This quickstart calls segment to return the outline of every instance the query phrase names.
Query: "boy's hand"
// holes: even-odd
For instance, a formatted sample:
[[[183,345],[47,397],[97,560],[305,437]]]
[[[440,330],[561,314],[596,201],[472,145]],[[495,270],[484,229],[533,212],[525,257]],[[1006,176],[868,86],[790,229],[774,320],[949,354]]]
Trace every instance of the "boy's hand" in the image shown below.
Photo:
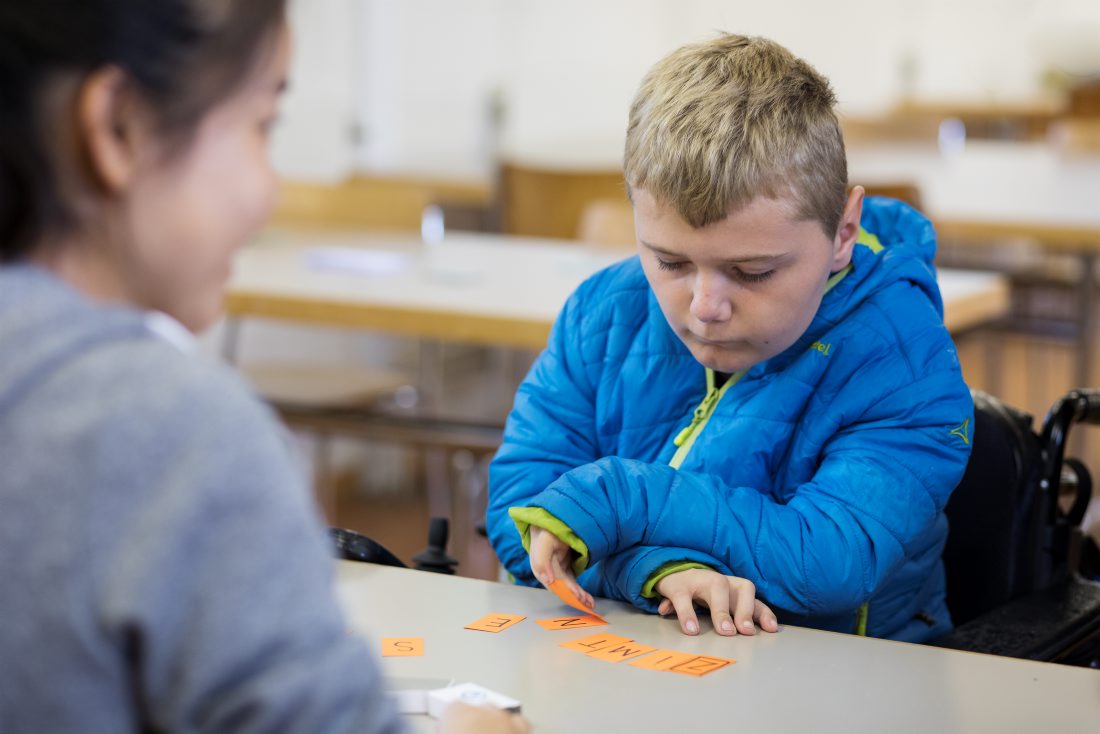
[[[530,535],[529,555],[531,569],[536,579],[548,588],[553,581],[562,579],[578,599],[591,609],[595,609],[594,598],[580,586],[572,571],[573,550],[553,534],[539,527],[531,525],[529,529]]]
[[[777,632],[777,618],[768,606],[755,598],[755,586],[747,579],[724,575],[709,569],[689,569],[665,576],[656,585],[656,591],[664,597],[658,608],[659,614],[666,615],[674,610],[686,635],[697,635],[700,629],[694,608],[695,601],[709,608],[714,628],[719,634],[730,636],[738,634],[754,635],[756,630],[754,622],[767,632]]]

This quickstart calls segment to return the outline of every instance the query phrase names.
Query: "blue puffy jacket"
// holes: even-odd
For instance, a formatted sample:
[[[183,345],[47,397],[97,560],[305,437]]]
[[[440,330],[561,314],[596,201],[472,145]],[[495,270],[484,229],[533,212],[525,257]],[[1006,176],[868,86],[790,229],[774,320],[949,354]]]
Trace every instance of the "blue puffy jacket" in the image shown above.
[[[694,432],[672,468],[676,437],[690,427],[713,379],[670,329],[635,257],[602,271],[581,285],[565,306],[542,353],[518,391],[501,446],[491,466],[488,523],[492,544],[503,564],[520,583],[535,584],[509,507],[541,507],[565,524],[588,546],[588,567],[578,579],[593,595],[629,600],[651,611],[658,600],[641,594],[645,581],[673,561],[697,562],[752,581],[782,622],[848,632],[855,630],[859,607],[868,601],[867,634],[920,642],[950,630],[941,554],[947,531],[944,507],[969,458],[973,406],[946,328],[933,265],[935,238],[930,222],[900,201],[867,198],[850,271],[828,291],[811,326],[793,346],[710,394],[714,412]]]

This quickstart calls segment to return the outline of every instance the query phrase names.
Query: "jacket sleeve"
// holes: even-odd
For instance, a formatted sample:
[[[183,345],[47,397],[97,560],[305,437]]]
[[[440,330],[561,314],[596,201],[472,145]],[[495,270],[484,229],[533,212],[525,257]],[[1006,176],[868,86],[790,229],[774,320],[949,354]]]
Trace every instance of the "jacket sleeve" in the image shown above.
[[[593,564],[638,545],[691,549],[710,555],[755,584],[761,597],[787,611],[803,614],[838,613],[861,605],[916,547],[935,522],[964,471],[969,454],[969,442],[953,432],[964,419],[972,419],[973,405],[957,371],[936,373],[908,382],[909,374],[863,382],[858,371],[851,381],[857,385],[876,384],[879,388],[862,400],[862,413],[843,422],[825,447],[818,472],[783,505],[754,488],[727,486],[719,477],[631,460],[608,457],[572,470],[530,501],[568,525],[587,546]],[[609,563],[603,572],[618,574],[606,583],[634,594],[644,557],[633,556],[634,562]],[[860,371],[881,368],[871,360]]]
[[[581,297],[579,292],[570,298],[553,327],[546,350],[539,356],[517,393],[513,409],[507,421],[502,444],[490,466],[487,526],[491,543],[502,564],[518,583],[536,585],[516,526],[508,514],[509,507],[527,505],[531,499],[567,471],[595,460],[600,455],[595,430],[595,392],[586,370],[580,345],[583,336],[580,332]]]
[[[655,613],[661,597],[655,594],[651,596],[644,595],[643,589],[650,577],[667,565],[675,563],[695,564],[711,568],[725,575],[732,575],[732,571],[723,563],[706,553],[694,549],[651,546],[634,546],[612,554],[602,561],[593,564],[577,579],[593,596],[630,601],[636,608]]]

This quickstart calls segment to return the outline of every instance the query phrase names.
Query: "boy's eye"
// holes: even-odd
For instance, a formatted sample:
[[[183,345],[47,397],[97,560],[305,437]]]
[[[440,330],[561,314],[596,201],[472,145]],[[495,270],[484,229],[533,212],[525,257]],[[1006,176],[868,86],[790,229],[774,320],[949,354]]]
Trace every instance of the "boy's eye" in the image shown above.
[[[754,273],[743,271],[739,269],[735,269],[734,273],[737,278],[743,282],[748,283],[760,283],[765,281],[772,277],[776,271],[774,269],[758,273]]]
[[[672,262],[664,260],[658,257],[656,259],[659,269],[663,270],[672,271],[682,268],[684,264],[683,262]]]

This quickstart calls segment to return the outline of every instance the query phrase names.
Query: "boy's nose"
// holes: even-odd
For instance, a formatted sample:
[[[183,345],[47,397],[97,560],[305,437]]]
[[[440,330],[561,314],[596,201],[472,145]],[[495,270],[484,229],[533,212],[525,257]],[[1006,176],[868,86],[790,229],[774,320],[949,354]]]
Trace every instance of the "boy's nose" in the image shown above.
[[[702,323],[721,322],[729,319],[732,314],[732,305],[721,283],[721,277],[699,273],[695,280],[690,308],[692,316]]]

